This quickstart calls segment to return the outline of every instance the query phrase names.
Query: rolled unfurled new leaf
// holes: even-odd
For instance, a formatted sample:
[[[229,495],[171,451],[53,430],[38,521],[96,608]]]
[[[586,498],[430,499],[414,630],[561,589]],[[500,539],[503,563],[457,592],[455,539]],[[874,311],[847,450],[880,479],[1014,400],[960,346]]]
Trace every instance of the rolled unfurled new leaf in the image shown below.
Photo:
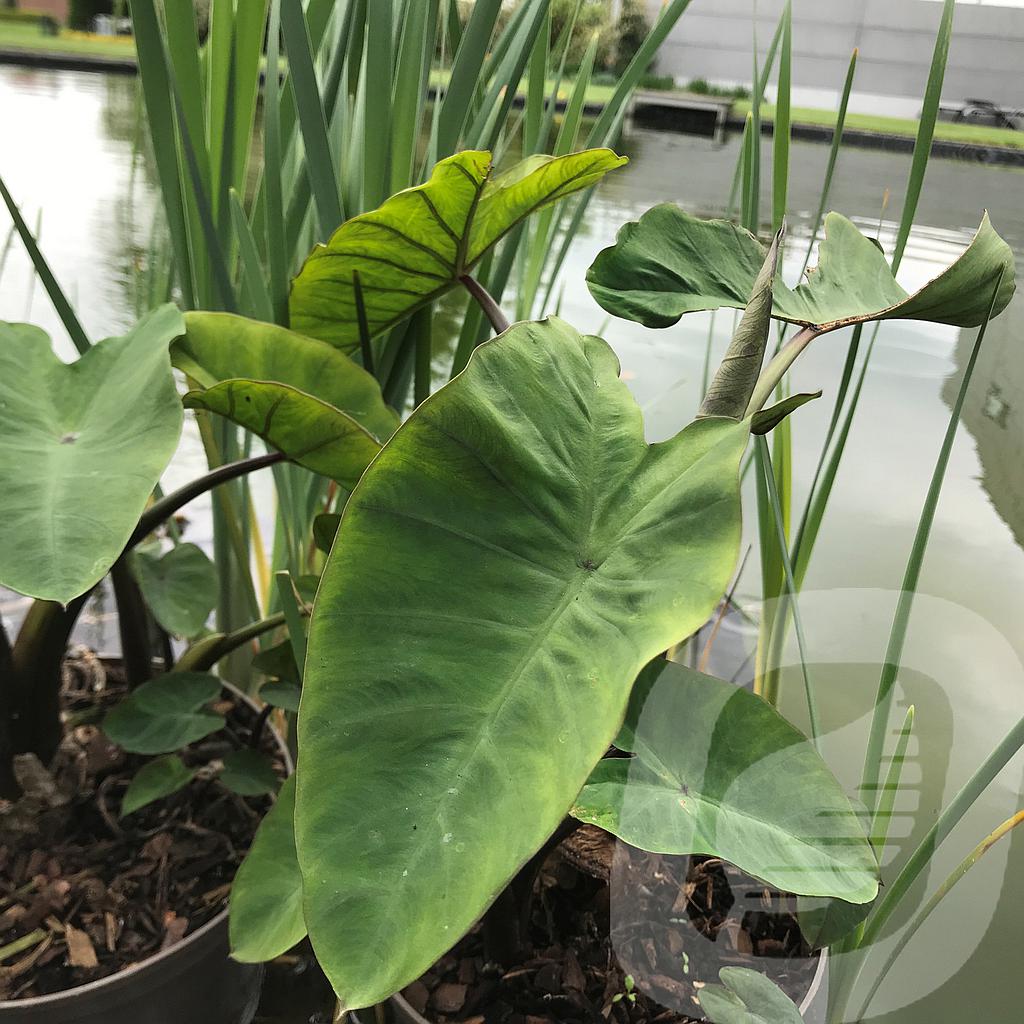
[[[1001,270],[1003,277],[993,316],[1004,310],[1014,292],[1014,254],[992,226],[986,213],[969,248],[945,271],[911,296],[897,283],[880,248],[845,217],[831,212],[826,218],[818,265],[794,290],[777,281],[774,290],[773,317],[827,332],[857,323],[887,319],[914,319],[967,327],[978,327],[989,313],[992,289]],[[609,313],[653,327],[670,327],[686,313],[723,307],[745,308],[766,252],[754,235],[727,221],[697,219],[671,204],[657,206],[620,230],[616,244],[600,253],[586,276],[593,296]]]
[[[0,584],[25,594],[66,604],[95,586],[121,554],[178,443],[182,420],[167,345],[185,329],[177,308],[167,305],[146,316],[126,336],[100,341],[71,365],[60,361],[44,332],[32,326],[0,323],[0,489],[4,502],[4,518],[0,536]]]
[[[641,414],[606,343],[555,320],[521,324],[477,349],[466,370],[417,409],[371,465],[346,505],[317,596],[310,630],[300,717],[296,839],[306,892],[306,918],[314,948],[345,1007],[370,1006],[415,979],[466,931],[554,831],[619,728],[636,674],[657,653],[688,635],[711,615],[734,570],[739,544],[739,462],[748,441],[748,425],[720,418],[701,419],[661,445],[645,443]]]
[[[725,859],[753,876],[790,893],[834,896],[857,904],[872,900],[878,892],[878,868],[863,827],[837,780],[806,738],[762,699],[733,685],[660,658],[646,667],[632,691],[624,730],[617,741],[637,756],[601,760],[580,794],[572,812],[579,819],[599,826],[634,846],[657,853],[708,855]]]
[[[360,327],[355,288],[356,277],[365,306],[366,326],[374,337],[452,289],[495,243],[527,216],[600,180],[607,172],[625,164],[627,160],[604,148],[559,157],[533,156],[501,174],[492,174],[491,153],[467,150],[439,162],[428,183],[395,194],[376,210],[350,219],[337,230],[326,245],[317,245],[291,286],[290,316],[293,329],[353,352],[360,347]]]
[[[768,433],[797,409],[806,404],[821,397],[822,391],[811,393],[801,393],[793,395],[767,408],[752,414],[751,433],[755,435],[762,435]]]
[[[748,406],[760,373],[771,325],[772,297],[780,247],[784,231],[784,227],[775,236],[753,285],[751,294],[738,328],[700,406],[699,416],[725,416],[735,419],[743,419],[747,414]]]

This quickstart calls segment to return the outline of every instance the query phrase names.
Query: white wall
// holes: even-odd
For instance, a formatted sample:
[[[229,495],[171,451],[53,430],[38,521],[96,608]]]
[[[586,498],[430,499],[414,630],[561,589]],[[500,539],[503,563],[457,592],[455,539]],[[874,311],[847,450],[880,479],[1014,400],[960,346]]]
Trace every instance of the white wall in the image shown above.
[[[838,95],[853,47],[860,47],[853,108],[901,115],[917,111],[927,80],[942,5],[928,0],[793,0],[793,78],[796,102],[811,102],[816,93],[822,103]],[[952,43],[943,93],[945,102],[956,102],[968,97],[989,99],[1013,108],[1024,107],[1024,7],[957,4]],[[752,14],[755,0],[694,0],[663,46],[657,70],[683,81],[700,77],[715,82],[749,84],[752,78]],[[784,0],[757,0],[759,48],[763,54],[770,42]],[[656,15],[663,0],[647,0],[652,19]],[[902,102],[885,101],[879,98],[902,98]]]

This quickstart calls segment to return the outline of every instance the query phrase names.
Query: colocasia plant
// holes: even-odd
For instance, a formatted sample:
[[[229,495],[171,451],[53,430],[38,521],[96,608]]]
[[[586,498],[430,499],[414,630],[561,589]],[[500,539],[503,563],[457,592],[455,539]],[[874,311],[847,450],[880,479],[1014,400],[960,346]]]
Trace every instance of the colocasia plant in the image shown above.
[[[249,844],[256,811],[279,786],[284,758],[263,729],[271,708],[260,714],[210,672],[224,656],[309,613],[300,588],[282,587],[281,610],[227,635],[205,629],[216,595],[217,569],[198,546],[182,541],[175,515],[197,496],[286,458],[276,451],[223,466],[169,494],[160,493],[159,480],[178,445],[184,414],[171,362],[172,347],[209,384],[218,358],[204,348],[200,324],[186,342],[187,322],[171,304],[148,315],[126,335],[89,345],[80,331],[81,357],[67,364],[56,355],[45,332],[25,324],[0,324],[0,490],[3,494],[4,527],[0,535],[0,584],[34,599],[14,639],[0,626],[0,843],[4,848],[5,892],[16,894],[0,935],[6,958],[24,954],[0,979],[0,999],[44,993],[104,976],[161,947],[161,937],[133,932],[133,903],[126,910],[124,942],[108,937],[103,955],[82,951],[99,884],[120,895],[147,889],[118,877],[119,868],[144,856],[146,840],[165,827],[170,838],[178,815],[157,801],[185,801],[259,798],[251,808],[238,805],[238,831],[230,814],[195,815],[221,833],[214,867],[227,844]],[[330,374],[325,395],[353,412],[350,416],[327,404],[334,421],[355,438],[344,457],[331,462],[327,445],[314,457],[344,485],[351,486],[398,422],[370,375],[325,344],[316,372]],[[89,598],[109,573],[116,602],[123,650],[121,681],[92,655],[66,660],[68,642]],[[33,966],[53,943],[57,953],[68,943],[69,970],[36,988]],[[171,879],[163,896],[185,924],[202,892]],[[263,699],[286,708],[295,704],[287,688],[263,693]],[[38,855],[65,874],[40,884]],[[65,930],[42,927],[33,907],[43,907]],[[197,912],[194,928],[219,906],[215,901]],[[234,362],[244,368],[256,358],[255,346]],[[192,845],[195,860],[210,854],[201,843]],[[293,377],[303,371],[297,359],[288,369]],[[34,863],[29,880],[17,874]]]
[[[254,659],[261,671],[287,681],[290,664],[304,661],[304,619],[317,580],[282,578],[275,604],[279,609],[227,634],[206,631],[218,584],[217,570],[198,546],[182,542],[173,516],[198,495],[285,460],[327,478],[342,503],[399,424],[370,371],[369,336],[458,286],[498,240],[531,213],[591,184],[624,160],[603,149],[560,158],[534,157],[500,175],[492,174],[489,153],[467,153],[442,164],[428,187],[396,197],[378,213],[349,221],[311,258],[301,283],[314,298],[295,302],[295,319],[307,334],[226,314],[182,314],[170,304],[153,311],[125,336],[91,344],[47,271],[80,359],[68,365],[58,358],[44,332],[28,325],[0,324],[0,476],[6,523],[0,543],[0,584],[35,599],[13,643],[0,628],[0,827],[12,853],[44,851],[61,835],[87,836],[94,795],[104,814],[132,815],[198,781],[217,784],[241,796],[263,796],[278,786],[263,734],[268,710],[243,725],[225,718],[221,680],[210,672],[223,658],[287,625],[287,646],[266,649]],[[173,368],[186,375],[184,405],[202,417],[218,413],[264,440],[271,452],[225,465],[170,494],[161,494],[159,480],[178,445],[184,417]],[[63,686],[67,643],[88,599],[109,573],[117,603],[126,686],[104,688],[100,671],[80,701]],[[303,315],[324,283],[346,313],[332,313],[329,341]],[[281,684],[260,691],[267,704],[294,709],[298,691]],[[352,246],[361,256],[339,285],[330,285],[338,257]],[[15,920],[13,940],[28,949],[47,936],[22,935]],[[25,229],[33,258],[45,265]]]
[[[736,568],[740,531],[739,467],[752,435],[769,431],[811,395],[765,407],[797,354],[815,337],[844,324],[904,315],[975,326],[1005,306],[1013,289],[1010,252],[987,223],[959,262],[913,297],[896,285],[875,245],[838,214],[831,216],[819,266],[806,283],[790,290],[778,277],[779,236],[769,247],[725,222],[703,222],[664,207],[629,228],[591,270],[588,284],[606,309],[664,326],[688,310],[733,305],[746,312],[695,421],[664,443],[650,445],[610,345],[555,318],[512,325],[466,270],[509,215],[532,207],[516,193],[552,165],[492,180],[482,154],[462,154],[440,163],[428,185],[395,195],[377,211],[350,221],[312,255],[292,286],[292,325],[347,350],[372,355],[374,335],[461,281],[480,304],[499,336],[477,348],[465,369],[418,407],[376,455],[324,531],[336,532],[315,600],[302,669],[298,770],[262,827],[232,896],[232,942],[240,960],[270,959],[307,934],[345,1009],[371,1006],[414,981],[481,918],[489,957],[508,964],[522,951],[524,914],[542,858],[575,826],[588,822],[645,851],[716,856],[787,892],[867,907],[879,891],[877,861],[865,827],[813,746],[761,698],[670,661],[664,655],[712,617]],[[801,331],[763,366],[772,317],[801,325]]]

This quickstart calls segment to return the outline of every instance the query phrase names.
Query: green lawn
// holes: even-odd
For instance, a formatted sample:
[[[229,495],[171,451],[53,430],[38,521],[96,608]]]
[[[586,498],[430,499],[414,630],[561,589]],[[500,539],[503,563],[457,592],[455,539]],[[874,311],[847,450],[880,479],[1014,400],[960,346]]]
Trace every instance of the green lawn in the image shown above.
[[[939,121],[936,125],[935,136],[939,140],[1016,148],[1024,148],[1024,131]],[[846,126],[853,129],[886,134],[915,137],[918,129],[918,122],[913,119],[905,119],[850,113],[846,120]],[[794,107],[791,114],[793,122],[814,125],[835,126],[836,115],[833,111]],[[752,109],[751,101],[736,101],[733,107],[733,114],[743,117]],[[762,117],[772,121],[774,115],[774,107],[765,104]]]
[[[46,35],[35,25],[0,20],[0,48],[50,52],[77,56],[88,55],[100,57],[131,58],[135,56],[134,41],[129,37],[104,37],[75,32],[63,31],[57,36]]]

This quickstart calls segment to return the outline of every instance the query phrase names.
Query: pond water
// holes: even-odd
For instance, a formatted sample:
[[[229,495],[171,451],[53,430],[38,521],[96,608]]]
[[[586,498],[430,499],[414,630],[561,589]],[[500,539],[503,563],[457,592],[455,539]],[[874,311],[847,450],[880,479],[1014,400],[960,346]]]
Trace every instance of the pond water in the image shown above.
[[[900,683],[899,702],[916,704],[918,734],[907,776],[912,788],[897,809],[896,842],[886,861],[899,860],[1024,708],[1024,316],[1020,297],[990,329],[966,404],[926,559]],[[869,368],[862,401],[801,602],[813,663],[812,674],[830,729],[825,754],[852,788],[859,774],[865,724],[900,582],[934,461],[976,332],[900,322],[883,327]],[[157,203],[138,152],[139,121],[135,80],[102,75],[0,68],[0,170],[31,224],[41,210],[42,246],[93,338],[117,332],[134,320],[136,271],[146,257]],[[601,186],[566,268],[562,315],[582,329],[604,334],[620,354],[624,375],[644,408],[652,441],[671,435],[693,415],[701,389],[709,318],[695,315],[662,333],[607,319],[582,284],[584,270],[620,225],[659,201],[674,201],[703,216],[722,213],[736,160],[737,138],[723,143],[629,127],[621,147],[633,162]],[[1024,940],[1024,838],[1023,834],[998,845],[934,916],[906,953],[865,1020],[910,1024],[971,1018],[995,1023],[1020,1019],[1005,974]],[[903,286],[920,285],[950,263],[969,241],[985,207],[1024,265],[1024,172],[951,161],[933,161],[901,274]],[[881,225],[882,241],[891,243],[910,157],[850,148],[840,158],[831,205],[865,225]],[[825,397],[794,417],[794,493],[800,500],[810,483],[846,351],[845,338],[832,334],[814,344],[793,373],[795,390],[825,390]],[[931,877],[929,891],[978,841],[1021,806],[1023,760],[1016,758],[950,840]],[[70,356],[68,342],[17,241],[7,252],[0,281],[0,319],[33,321],[50,330]],[[827,156],[824,145],[793,143],[788,272],[799,273]],[[165,483],[178,484],[203,466],[201,449],[190,432]],[[737,597],[756,614],[756,557],[751,557]],[[726,345],[732,316],[719,316],[714,333],[716,352]],[[803,715],[795,676],[786,689],[794,718]],[[17,601],[0,599],[0,611],[15,615]],[[0,214],[0,248],[8,235],[6,213]],[[192,506],[201,534],[203,509]],[[895,199],[882,213],[887,188]]]

